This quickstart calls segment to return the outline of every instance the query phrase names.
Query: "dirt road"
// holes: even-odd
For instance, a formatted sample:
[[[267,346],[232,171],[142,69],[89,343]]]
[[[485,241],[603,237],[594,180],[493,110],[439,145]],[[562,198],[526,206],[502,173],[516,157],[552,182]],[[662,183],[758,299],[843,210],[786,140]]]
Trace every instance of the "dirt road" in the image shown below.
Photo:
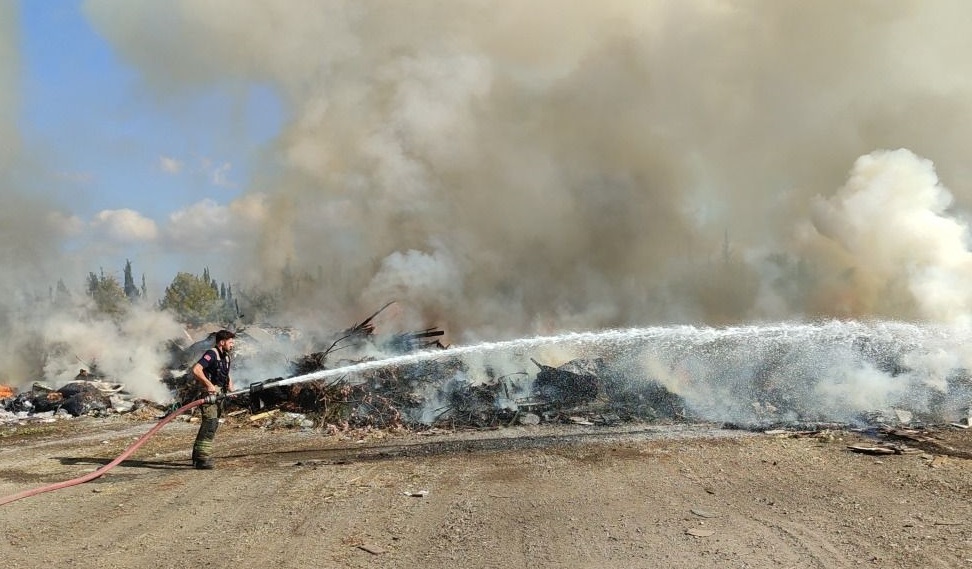
[[[934,430],[935,443],[911,453],[878,457],[850,452],[846,445],[863,441],[856,433],[840,432],[811,436],[755,435],[700,426],[554,427],[542,426],[428,435],[376,433],[334,436],[312,431],[258,429],[243,420],[230,419],[217,436],[217,471],[192,471],[187,460],[196,425],[174,421],[124,463],[96,481],[0,506],[0,566],[13,568],[280,567],[449,567],[673,567],[827,568],[840,567],[958,567],[972,562],[970,511],[972,470],[966,458],[972,433],[950,428]],[[82,475],[110,461],[155,423],[118,417],[69,421],[0,431],[0,496]]]

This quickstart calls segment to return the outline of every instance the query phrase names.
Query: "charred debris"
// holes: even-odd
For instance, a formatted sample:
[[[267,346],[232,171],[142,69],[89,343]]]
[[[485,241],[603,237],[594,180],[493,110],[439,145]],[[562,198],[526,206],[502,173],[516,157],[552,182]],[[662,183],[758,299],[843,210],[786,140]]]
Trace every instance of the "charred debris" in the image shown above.
[[[85,369],[81,369],[76,379],[57,389],[52,388],[40,382],[35,382],[29,391],[16,393],[10,388],[0,387],[0,412],[20,418],[38,415],[64,415],[68,416],[97,415],[128,412],[148,406],[153,406],[151,402],[132,398],[124,389],[124,385],[107,381]]]
[[[322,349],[288,361],[290,376],[265,379],[266,388],[227,400],[232,409],[248,411],[252,417],[268,416],[273,412],[310,417],[317,426],[331,425],[340,429],[361,427],[426,429],[431,428],[489,427],[547,422],[568,422],[588,424],[611,424],[629,420],[677,420],[685,418],[685,402],[656,383],[635,392],[623,384],[622,375],[601,360],[575,360],[554,368],[531,358],[536,368],[501,375],[488,368],[484,372],[471,370],[461,358],[448,355],[441,340],[445,332],[434,327],[386,336],[377,335],[373,321],[387,306],[322,343]],[[395,356],[443,350],[442,357],[427,357],[407,364],[378,366],[367,372],[333,376],[326,379],[273,386],[277,381],[377,360],[371,353]],[[167,380],[182,403],[199,396],[194,382],[187,374]],[[236,357],[246,357],[245,346]]]
[[[389,305],[333,336],[319,339],[301,338],[301,345],[313,347],[309,354],[297,349],[293,331],[254,325],[239,329],[233,365],[236,379],[255,380],[264,387],[226,400],[229,413],[266,424],[334,429],[374,428],[381,429],[488,428],[546,423],[605,425],[632,422],[650,423],[703,422],[714,414],[693,405],[623,357],[594,357],[557,363],[521,354],[524,364],[505,363],[503,371],[479,364],[475,368],[442,343],[444,332],[434,327],[394,334],[377,334],[374,320]],[[838,425],[806,404],[814,384],[795,376],[784,349],[759,354],[749,378],[738,378],[731,369],[715,378],[743,395],[722,402],[732,416],[743,418],[741,423],[724,423],[724,427],[751,430],[796,429]],[[0,385],[0,423],[38,418],[124,413],[147,408],[156,416],[167,411],[154,402],[134,398],[117,379],[103,376],[95,365],[87,365],[72,382],[55,389],[38,382],[22,394]],[[948,390],[929,399],[929,410],[885,409],[861,415],[854,426],[942,424],[940,418],[951,416],[951,402],[972,399],[972,372],[960,369],[947,378]],[[187,370],[213,342],[208,338],[189,344],[169,342],[169,366],[159,374],[161,382],[175,396],[170,410],[203,396]],[[906,372],[899,352],[865,338],[853,345],[863,360],[890,375]],[[278,383],[312,374],[323,379]],[[280,377],[267,377],[267,369],[288,371]],[[419,352],[422,358],[398,358]],[[972,424],[972,412],[965,425]]]
[[[675,421],[686,419],[685,401],[655,382],[632,384],[624,380],[624,373],[602,359],[575,360],[555,367],[531,358],[531,368],[501,375],[490,369],[473,371],[458,357],[447,355],[443,331],[435,327],[389,335],[377,335],[373,321],[387,306],[321,343],[321,350],[294,357],[280,354],[277,369],[289,369],[288,376],[264,379],[265,388],[227,399],[227,411],[237,416],[249,412],[251,418],[277,414],[303,417],[299,424],[341,429],[370,427],[384,429],[478,428],[555,422],[605,425],[634,420]],[[125,412],[148,407],[165,412],[155,403],[130,397],[122,383],[112,383],[95,368],[81,370],[75,380],[55,390],[37,381],[30,390],[17,394],[0,391],[0,413],[12,418],[39,415],[98,415]],[[186,346],[170,342],[171,371],[162,372],[161,381],[174,395],[173,409],[201,396],[188,370],[212,341],[207,339]],[[443,357],[425,357],[407,364],[377,366],[367,372],[274,386],[276,381],[377,360],[375,354],[400,355],[443,350]],[[267,359],[267,347],[289,331],[257,327],[239,329],[233,369],[246,369],[247,359]],[[245,372],[236,371],[236,377],[246,377]]]

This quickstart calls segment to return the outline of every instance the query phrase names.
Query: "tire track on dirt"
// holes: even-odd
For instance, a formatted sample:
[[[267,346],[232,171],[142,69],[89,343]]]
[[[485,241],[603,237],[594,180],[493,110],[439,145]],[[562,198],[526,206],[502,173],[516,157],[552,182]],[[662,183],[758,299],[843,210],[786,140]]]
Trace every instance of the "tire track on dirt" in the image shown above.
[[[777,518],[753,517],[751,520],[779,537],[781,544],[786,545],[788,550],[798,557],[801,563],[809,562],[815,567],[822,569],[828,569],[832,567],[845,567],[852,564],[850,560],[822,534],[801,523]]]

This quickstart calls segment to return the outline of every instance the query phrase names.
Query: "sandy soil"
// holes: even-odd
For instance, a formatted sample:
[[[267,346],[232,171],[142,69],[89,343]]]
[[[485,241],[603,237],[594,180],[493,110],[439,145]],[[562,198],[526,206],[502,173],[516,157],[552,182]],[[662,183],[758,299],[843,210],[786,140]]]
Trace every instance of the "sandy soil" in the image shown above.
[[[187,464],[196,425],[175,420],[124,463],[93,482],[0,505],[0,566],[13,568],[88,567],[423,567],[427,569],[465,567],[741,567],[762,568],[903,567],[957,567],[972,562],[970,522],[972,432],[948,427],[930,430],[924,443],[908,439],[905,453],[878,457],[849,451],[848,445],[876,441],[848,431],[769,435],[719,429],[711,426],[521,427],[424,435],[375,433],[329,435],[316,431],[259,428],[242,417],[230,419],[219,432],[216,471],[194,471]],[[0,496],[80,476],[110,461],[154,424],[154,419],[79,419],[46,425],[0,428]]]

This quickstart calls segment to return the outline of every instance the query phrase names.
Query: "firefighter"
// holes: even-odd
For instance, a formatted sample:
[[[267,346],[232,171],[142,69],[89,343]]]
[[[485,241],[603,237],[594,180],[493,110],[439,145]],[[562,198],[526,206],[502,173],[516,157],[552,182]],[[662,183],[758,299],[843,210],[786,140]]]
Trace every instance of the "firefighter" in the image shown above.
[[[233,391],[233,384],[230,374],[231,360],[230,353],[234,346],[235,334],[228,330],[220,330],[214,334],[214,345],[203,354],[197,363],[192,367],[191,372],[209,398],[213,398]],[[193,466],[197,469],[214,469],[212,455],[213,443],[219,423],[219,419],[223,412],[224,401],[220,399],[200,405],[202,421],[193,447],[192,456]]]

